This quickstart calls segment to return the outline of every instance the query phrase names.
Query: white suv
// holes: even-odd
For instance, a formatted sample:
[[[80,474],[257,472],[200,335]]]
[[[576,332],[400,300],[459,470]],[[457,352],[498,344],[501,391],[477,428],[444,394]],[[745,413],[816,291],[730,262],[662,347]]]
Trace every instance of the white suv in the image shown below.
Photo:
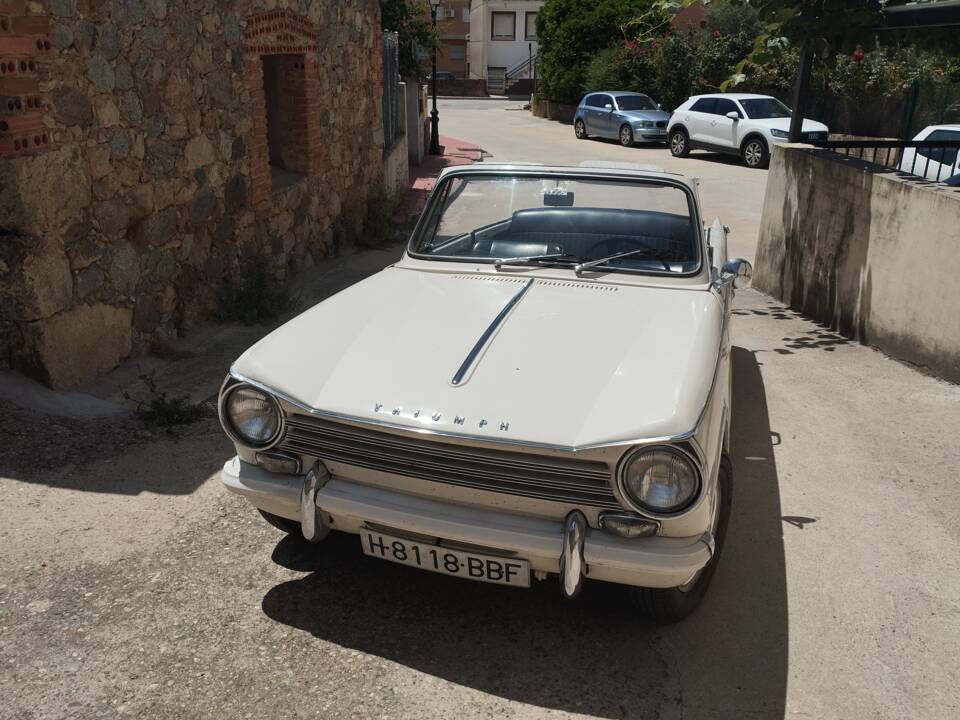
[[[686,157],[693,148],[740,155],[747,167],[762,168],[768,166],[770,145],[787,142],[792,111],[774,97],[750,94],[716,94],[692,96],[675,110],[668,124],[668,136],[671,153],[676,157]],[[803,141],[828,140],[829,129],[821,123],[804,118],[802,129]]]

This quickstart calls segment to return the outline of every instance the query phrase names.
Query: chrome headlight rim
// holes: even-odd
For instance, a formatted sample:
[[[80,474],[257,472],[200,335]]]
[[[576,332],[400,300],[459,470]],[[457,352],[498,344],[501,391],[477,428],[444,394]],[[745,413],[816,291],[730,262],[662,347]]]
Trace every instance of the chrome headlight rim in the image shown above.
[[[284,436],[286,418],[278,399],[270,392],[249,382],[237,381],[232,378],[227,378],[218,400],[218,412],[221,425],[228,437],[235,443],[245,448],[258,451],[267,450],[277,445]],[[227,403],[234,392],[244,389],[251,390],[263,395],[273,406],[278,418],[277,428],[273,436],[267,441],[259,443],[253,443],[237,431],[227,411]]]
[[[670,518],[682,515],[690,511],[700,499],[703,493],[703,471],[700,459],[692,450],[679,445],[664,443],[654,443],[647,445],[641,445],[624,454],[617,467],[616,476],[617,490],[621,500],[627,508],[645,516],[653,518]],[[655,451],[664,451],[675,454],[688,462],[696,479],[696,487],[688,499],[683,505],[666,511],[647,506],[634,499],[627,489],[626,484],[626,472],[631,463],[640,455]]]

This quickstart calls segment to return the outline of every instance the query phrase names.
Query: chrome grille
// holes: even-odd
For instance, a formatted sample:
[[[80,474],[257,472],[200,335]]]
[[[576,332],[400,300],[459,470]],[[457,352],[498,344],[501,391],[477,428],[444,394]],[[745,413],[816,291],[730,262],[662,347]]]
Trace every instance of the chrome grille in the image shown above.
[[[611,488],[609,468],[602,462],[534,455],[466,446],[440,441],[397,435],[370,428],[354,426],[303,415],[291,415],[286,420],[286,434],[279,447],[288,451],[320,459],[439,483],[520,496],[602,508],[622,509]]]

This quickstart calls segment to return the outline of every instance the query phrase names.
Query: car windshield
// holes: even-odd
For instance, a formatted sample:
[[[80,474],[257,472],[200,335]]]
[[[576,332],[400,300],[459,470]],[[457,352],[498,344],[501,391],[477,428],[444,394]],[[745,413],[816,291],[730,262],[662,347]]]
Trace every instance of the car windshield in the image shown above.
[[[787,118],[791,117],[791,110],[776,98],[753,98],[751,99],[741,99],[740,103],[743,107],[749,119],[764,119]]]
[[[609,257],[590,272],[618,271],[691,274],[700,268],[699,240],[692,196],[682,185],[648,179],[634,181],[579,176],[482,174],[453,175],[443,180],[410,247],[411,253],[424,259],[487,261],[499,269],[506,265],[528,264],[572,267]]]
[[[657,110],[658,108],[655,102],[650,98],[644,95],[627,95],[616,97],[616,101],[620,109],[625,111],[636,110]]]

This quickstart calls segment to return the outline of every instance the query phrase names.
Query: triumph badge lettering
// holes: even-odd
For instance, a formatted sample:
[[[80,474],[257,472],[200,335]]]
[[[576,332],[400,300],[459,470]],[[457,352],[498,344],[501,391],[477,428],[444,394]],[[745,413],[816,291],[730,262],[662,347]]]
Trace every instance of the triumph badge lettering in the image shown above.
[[[403,406],[396,406],[390,410],[384,410],[384,403],[376,402],[373,406],[373,413],[388,413],[397,417],[407,417],[414,420],[419,420],[425,411],[421,409],[417,409],[409,412],[403,410]],[[466,426],[468,417],[454,414],[452,422],[443,423],[458,426]],[[498,428],[500,432],[509,432],[510,423],[507,421],[502,420],[492,423]],[[472,420],[471,423],[476,423],[479,430],[484,430],[491,426],[491,422],[486,419]],[[437,410],[429,414],[430,420],[434,423],[440,423],[444,417],[442,413]]]

